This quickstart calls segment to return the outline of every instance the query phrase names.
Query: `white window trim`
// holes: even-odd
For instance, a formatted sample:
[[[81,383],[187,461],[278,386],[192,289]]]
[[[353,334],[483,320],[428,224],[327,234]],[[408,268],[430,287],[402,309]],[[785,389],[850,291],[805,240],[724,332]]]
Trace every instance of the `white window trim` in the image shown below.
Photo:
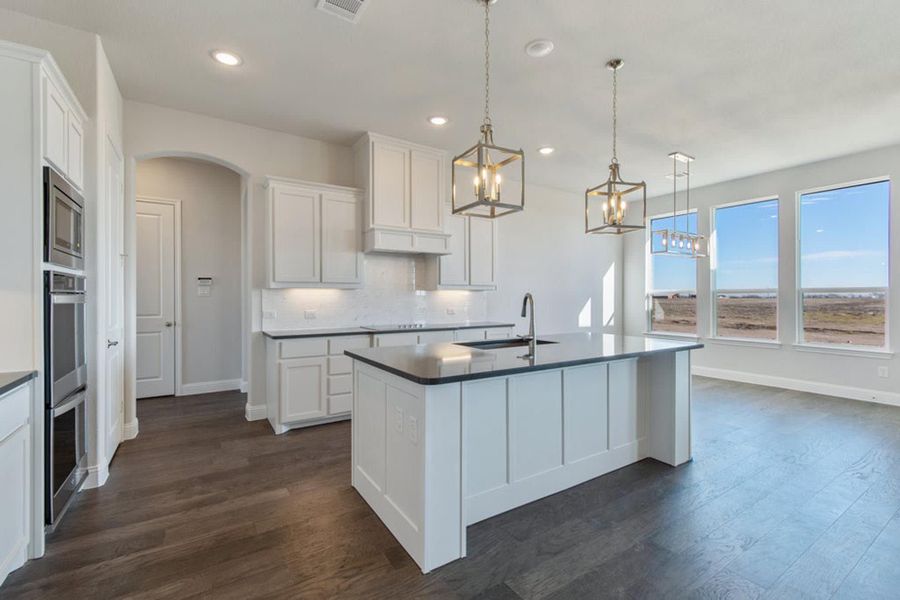
[[[781,203],[779,194],[772,194],[753,198],[720,204],[710,207],[709,266],[709,285],[710,341],[722,340],[735,345],[747,345],[767,347],[781,347],[781,331],[780,324],[781,312],[780,292],[779,287],[742,290],[718,290],[716,277],[718,260],[717,255],[718,238],[717,234],[716,215],[717,210],[758,203],[775,201],[777,205],[777,226],[776,237],[777,241],[776,260],[776,286],[780,280],[781,238],[780,234],[781,224]],[[760,339],[718,335],[717,308],[717,296],[721,293],[774,293],[776,304],[776,335],[774,339]],[[748,344],[735,344],[735,342],[751,342]]]
[[[794,211],[795,233],[795,342],[792,347],[796,350],[850,356],[866,356],[880,358],[893,356],[890,333],[891,323],[890,317],[891,313],[890,295],[891,287],[891,266],[894,241],[890,225],[892,216],[892,198],[891,179],[889,175],[875,177],[800,190],[795,193]],[[888,213],[888,241],[887,266],[888,280],[886,288],[803,288],[801,284],[802,280],[801,237],[801,197],[805,195],[876,183],[889,182]],[[885,338],[884,345],[879,347],[856,345],[858,346],[805,342],[804,337],[803,292],[816,290],[836,292],[834,293],[873,290],[885,291]]]
[[[678,215],[670,211],[647,216],[647,226],[645,230],[645,280],[644,284],[645,294],[645,336],[664,337],[670,336],[680,339],[688,338],[693,339],[700,339],[699,332],[699,304],[696,312],[696,325],[697,331],[690,333],[655,331],[652,326],[650,296],[654,293],[668,292],[685,293],[692,293],[698,298],[699,278],[695,269],[695,290],[657,290],[651,288],[652,276],[652,257],[651,250],[652,228],[652,220],[684,215],[682,211]],[[686,214],[698,214],[698,232],[699,230],[699,216],[698,211],[695,207]],[[685,257],[676,257],[692,260],[696,259]]]

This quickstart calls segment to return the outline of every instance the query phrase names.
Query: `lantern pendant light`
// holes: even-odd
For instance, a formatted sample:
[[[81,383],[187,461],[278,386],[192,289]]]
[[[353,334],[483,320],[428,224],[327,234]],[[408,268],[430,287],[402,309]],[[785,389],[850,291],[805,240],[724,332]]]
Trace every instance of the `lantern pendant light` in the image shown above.
[[[485,91],[484,118],[480,129],[481,139],[477,144],[452,160],[452,214],[492,219],[523,210],[525,197],[524,183],[525,179],[524,152],[499,146],[494,143],[490,111],[490,5],[496,0],[477,0],[484,5],[485,27]],[[520,184],[510,184],[506,177],[509,172],[518,172]]]
[[[673,152],[668,155],[672,160],[673,197],[672,228],[652,231],[651,236],[651,254],[677,256],[689,258],[700,258],[708,256],[707,240],[705,236],[691,230],[690,223],[690,166],[695,157],[679,152]],[[684,213],[679,213],[677,205],[677,182],[679,178],[684,178],[686,182],[686,203]],[[683,228],[678,227],[683,224]]]
[[[613,138],[612,157],[607,181],[586,191],[585,196],[585,232],[593,234],[622,234],[632,231],[645,229],[646,213],[646,182],[626,182],[621,178],[617,156],[617,74],[624,64],[623,59],[612,59],[605,65],[612,71],[613,83],[613,100],[612,104],[613,122]],[[641,207],[628,209],[626,197],[629,193],[640,199]],[[592,215],[592,208],[595,213],[598,208],[602,221]],[[628,213],[639,216],[628,220]]]

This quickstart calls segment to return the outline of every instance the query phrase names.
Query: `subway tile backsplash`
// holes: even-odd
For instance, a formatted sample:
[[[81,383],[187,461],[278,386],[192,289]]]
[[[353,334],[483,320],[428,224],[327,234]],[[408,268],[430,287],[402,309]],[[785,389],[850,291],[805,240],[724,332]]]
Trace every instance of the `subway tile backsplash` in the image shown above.
[[[411,256],[399,256],[370,254],[365,256],[365,287],[353,290],[327,289],[263,289],[261,298],[263,314],[274,310],[276,319],[262,319],[262,329],[293,329],[352,326],[423,321],[433,323],[487,320],[487,293],[451,290],[426,292],[415,290],[416,259]],[[306,318],[313,312],[316,318]]]

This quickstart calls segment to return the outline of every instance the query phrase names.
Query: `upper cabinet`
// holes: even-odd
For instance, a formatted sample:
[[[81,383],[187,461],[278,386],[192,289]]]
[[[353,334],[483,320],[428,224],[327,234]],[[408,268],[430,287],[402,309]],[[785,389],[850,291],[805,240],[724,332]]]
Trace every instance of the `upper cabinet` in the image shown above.
[[[356,189],[269,177],[267,181],[267,286],[273,288],[318,287],[353,288],[361,286],[363,279],[360,207],[363,193]]]
[[[416,271],[416,287],[421,290],[454,289],[481,291],[489,291],[496,290],[497,254],[497,224],[495,220],[449,214],[451,205],[447,204],[444,219],[446,233],[450,235],[449,242],[450,254],[427,260]]]
[[[42,137],[43,153],[45,160],[70,181],[77,189],[82,189],[84,180],[84,113],[65,83],[47,71],[43,71],[41,79],[42,83],[42,108],[43,116],[42,123],[43,133]]]
[[[450,252],[449,235],[443,229],[443,211],[446,183],[447,160],[445,152],[396,139],[367,132],[354,146],[357,164],[358,180],[365,190],[365,251],[370,252],[383,252],[425,254],[446,254]]]

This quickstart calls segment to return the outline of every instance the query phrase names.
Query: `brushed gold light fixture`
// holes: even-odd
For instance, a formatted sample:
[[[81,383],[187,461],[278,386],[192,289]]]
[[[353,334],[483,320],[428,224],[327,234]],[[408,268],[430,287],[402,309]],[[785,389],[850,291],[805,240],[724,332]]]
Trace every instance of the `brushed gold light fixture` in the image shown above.
[[[672,228],[668,228],[651,231],[651,239],[650,244],[651,254],[675,256],[690,258],[702,258],[708,256],[708,245],[706,237],[691,229],[690,222],[690,166],[695,157],[676,151],[668,155],[672,160],[673,199]],[[678,195],[678,178],[686,180],[685,208],[684,212],[679,212],[677,203]],[[678,227],[683,224],[683,228]]]
[[[613,132],[612,158],[609,167],[609,176],[605,182],[595,187],[587,189],[585,195],[585,232],[592,234],[622,234],[632,231],[645,229],[646,213],[646,182],[625,182],[620,174],[617,156],[617,74],[624,64],[623,59],[615,58],[606,63],[607,68],[612,71],[613,83],[613,100],[612,104]],[[641,206],[638,210],[628,209],[626,195],[633,194],[640,198]],[[592,209],[598,209],[602,216],[602,221],[597,224],[592,216]],[[640,217],[640,222],[636,218],[628,219],[628,213],[637,213]]]
[[[484,43],[485,89],[484,118],[480,129],[481,138],[477,144],[453,159],[452,168],[452,214],[492,219],[524,210],[525,196],[525,170],[523,149],[515,150],[496,145],[493,139],[493,131],[490,114],[490,8],[493,0],[477,0],[484,5]],[[519,185],[511,184],[504,179],[507,174],[516,172],[519,176]]]

